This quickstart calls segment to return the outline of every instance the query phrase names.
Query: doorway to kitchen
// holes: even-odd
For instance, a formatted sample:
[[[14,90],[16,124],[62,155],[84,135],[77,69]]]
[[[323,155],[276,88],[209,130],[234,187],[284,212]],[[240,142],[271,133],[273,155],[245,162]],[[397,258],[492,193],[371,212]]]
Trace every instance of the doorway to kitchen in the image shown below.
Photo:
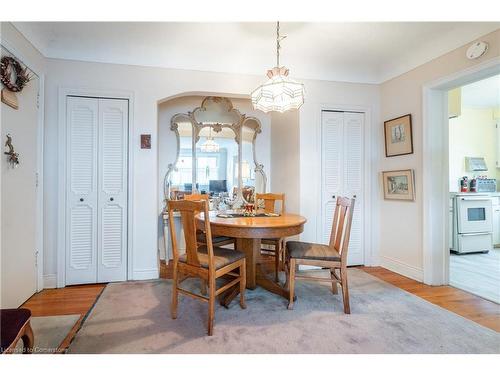
[[[450,251],[449,266],[449,284],[494,302],[500,303],[500,185],[496,183],[500,178],[500,74],[457,87],[448,92],[449,178],[449,247]]]

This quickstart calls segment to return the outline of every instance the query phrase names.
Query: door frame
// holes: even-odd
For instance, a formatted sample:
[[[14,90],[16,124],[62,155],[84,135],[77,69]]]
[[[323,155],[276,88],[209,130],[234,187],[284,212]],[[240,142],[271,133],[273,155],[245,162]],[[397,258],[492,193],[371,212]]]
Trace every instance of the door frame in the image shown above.
[[[66,162],[67,158],[66,147],[66,100],[67,96],[72,96],[89,97],[99,99],[124,99],[128,100],[128,136],[127,163],[128,163],[127,184],[128,189],[127,206],[127,280],[133,279],[133,234],[132,227],[134,207],[133,206],[133,156],[133,148],[134,140],[133,133],[134,115],[133,111],[134,107],[134,92],[121,90],[105,90],[89,88],[75,88],[60,86],[58,89],[58,161],[64,160],[65,163],[58,162],[58,221],[57,226],[58,230],[57,239],[57,288],[63,288],[66,284],[66,194],[62,194],[66,191]]]
[[[316,130],[316,139],[321,151],[318,157],[319,165],[322,166],[322,111],[329,111],[352,112],[364,113],[365,119],[363,139],[364,149],[364,192],[363,196],[364,204],[364,242],[363,257],[365,266],[371,266],[378,265],[378,256],[379,252],[377,231],[372,229],[374,221],[372,216],[376,211],[376,207],[372,206],[377,203],[373,196],[374,192],[374,186],[372,177],[372,165],[371,158],[374,151],[378,149],[373,143],[372,140],[377,138],[370,137],[373,130],[372,117],[372,108],[368,106],[364,106],[347,104],[332,104],[324,103],[318,106],[319,120],[319,125]],[[316,192],[318,197],[320,197],[317,201],[317,211],[323,215],[322,198],[322,184],[318,184]],[[317,225],[316,232],[316,237],[318,240],[322,238],[322,225]],[[319,178],[322,178],[321,173],[321,169]],[[371,244],[370,248],[367,247]]]
[[[44,289],[44,182],[43,166],[44,164],[44,101],[45,96],[44,92],[45,74],[37,69],[33,68],[32,61],[25,56],[7,41],[2,39],[1,44],[6,50],[17,58],[34,73],[36,74],[39,80],[38,94],[37,123],[37,148],[36,152],[37,156],[36,187],[36,207],[35,242],[36,246],[35,250],[36,278],[36,293]]]
[[[423,186],[433,187],[423,190],[423,280],[426,285],[447,285],[449,281],[449,251],[448,247],[449,221],[449,174],[448,93],[450,89],[500,74],[500,57],[496,57],[452,74],[424,84],[422,89],[423,101],[422,115],[423,123],[423,173],[422,180]]]

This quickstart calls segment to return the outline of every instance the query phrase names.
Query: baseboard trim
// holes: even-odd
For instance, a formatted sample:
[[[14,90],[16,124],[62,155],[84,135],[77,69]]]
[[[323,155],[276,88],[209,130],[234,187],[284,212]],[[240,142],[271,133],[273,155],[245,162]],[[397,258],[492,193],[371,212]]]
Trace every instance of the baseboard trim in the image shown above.
[[[57,275],[55,274],[49,274],[47,275],[43,275],[43,289],[52,289],[57,288]]]
[[[423,283],[423,269],[418,268],[407,264],[398,260],[388,257],[380,255],[380,266],[389,270],[410,278]]]
[[[159,278],[159,271],[156,267],[155,269],[151,269],[133,270],[133,276],[132,280],[146,280],[155,279]]]

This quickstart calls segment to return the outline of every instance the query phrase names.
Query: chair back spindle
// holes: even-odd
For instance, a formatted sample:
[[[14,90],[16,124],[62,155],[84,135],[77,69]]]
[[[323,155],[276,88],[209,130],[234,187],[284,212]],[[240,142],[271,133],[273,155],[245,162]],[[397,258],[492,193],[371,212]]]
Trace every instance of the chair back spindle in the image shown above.
[[[329,246],[334,249],[340,254],[342,262],[346,261],[349,243],[355,199],[351,199],[344,197],[337,198],[330,239]]]
[[[180,212],[182,225],[186,247],[186,263],[192,266],[200,267],[200,262],[198,256],[198,247],[196,233],[196,215],[201,212],[205,215],[204,230],[207,235],[207,249],[209,270],[213,269],[214,265],[213,252],[208,206],[208,200],[187,200],[168,201],[169,215],[169,226],[173,252],[174,262],[178,260],[179,256],[179,252],[175,229],[174,212]]]
[[[264,200],[264,213],[276,213],[276,201],[280,201],[280,211],[277,213],[282,214],[285,212],[285,193],[257,193],[255,196],[255,201],[258,206],[259,200]]]

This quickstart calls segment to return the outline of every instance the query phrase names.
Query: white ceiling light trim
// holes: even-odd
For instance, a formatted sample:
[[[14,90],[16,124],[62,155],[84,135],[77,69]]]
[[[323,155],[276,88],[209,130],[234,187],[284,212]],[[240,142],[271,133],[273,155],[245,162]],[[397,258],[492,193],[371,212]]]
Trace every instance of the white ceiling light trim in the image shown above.
[[[280,37],[279,30],[279,22],[277,22],[277,63],[275,67],[267,72],[269,80],[255,89],[251,94],[253,107],[266,113],[272,111],[276,111],[282,113],[291,109],[299,109],[304,102],[305,89],[303,84],[289,78],[289,71],[285,66],[279,67],[279,52],[281,48],[280,43],[286,36]]]

